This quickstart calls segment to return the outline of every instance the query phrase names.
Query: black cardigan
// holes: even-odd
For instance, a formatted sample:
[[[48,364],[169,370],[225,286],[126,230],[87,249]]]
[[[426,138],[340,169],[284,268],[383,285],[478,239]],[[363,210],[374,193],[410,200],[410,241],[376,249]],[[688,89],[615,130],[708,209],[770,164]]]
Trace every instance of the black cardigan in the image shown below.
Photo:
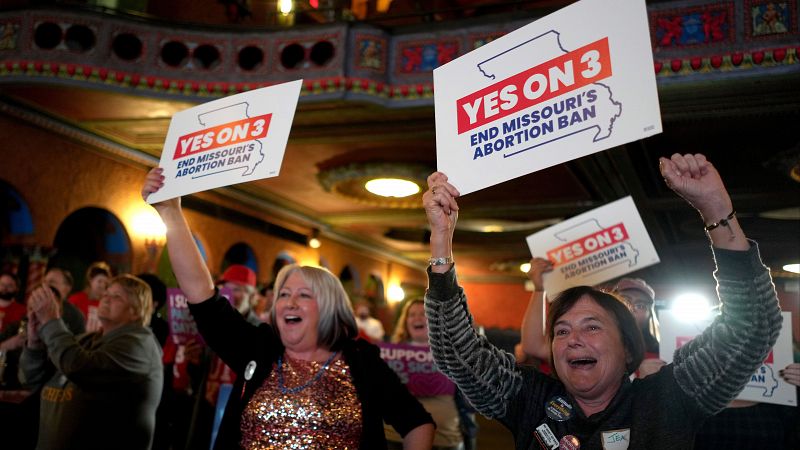
[[[250,324],[234,309],[226,299],[216,295],[200,304],[190,304],[190,310],[205,341],[238,376],[226,407],[214,448],[220,450],[238,448],[241,440],[240,424],[242,410],[271,373],[273,365],[284,352],[284,348],[274,328],[265,323],[257,327]],[[434,424],[431,416],[408,391],[391,368],[380,358],[379,348],[363,340],[346,340],[341,349],[344,361],[348,364],[362,409],[362,433],[360,443],[362,449],[385,449],[387,445],[383,429],[383,422],[390,424],[403,436],[416,427],[428,423]],[[250,381],[245,382],[243,375],[244,369],[253,360],[256,364],[256,370]]]

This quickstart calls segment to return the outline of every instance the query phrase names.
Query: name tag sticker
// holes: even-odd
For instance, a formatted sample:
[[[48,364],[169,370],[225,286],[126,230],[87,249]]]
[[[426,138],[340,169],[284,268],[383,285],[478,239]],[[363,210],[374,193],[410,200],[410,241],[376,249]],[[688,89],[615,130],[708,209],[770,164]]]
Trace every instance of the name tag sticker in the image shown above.
[[[602,431],[602,442],[604,450],[624,450],[628,449],[630,440],[630,429],[622,429],[618,430]]]
[[[559,442],[547,424],[542,424],[537,427],[535,431],[535,435],[540,443],[544,448],[548,448],[554,450],[559,448]]]

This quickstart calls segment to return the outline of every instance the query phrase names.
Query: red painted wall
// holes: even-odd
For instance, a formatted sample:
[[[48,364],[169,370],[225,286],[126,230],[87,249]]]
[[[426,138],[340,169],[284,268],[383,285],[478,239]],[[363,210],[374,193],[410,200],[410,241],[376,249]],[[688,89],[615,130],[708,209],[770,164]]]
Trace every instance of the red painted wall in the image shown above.
[[[467,296],[469,308],[474,317],[476,323],[486,328],[508,328],[519,329],[531,294],[525,291],[523,282],[515,284],[461,283]]]

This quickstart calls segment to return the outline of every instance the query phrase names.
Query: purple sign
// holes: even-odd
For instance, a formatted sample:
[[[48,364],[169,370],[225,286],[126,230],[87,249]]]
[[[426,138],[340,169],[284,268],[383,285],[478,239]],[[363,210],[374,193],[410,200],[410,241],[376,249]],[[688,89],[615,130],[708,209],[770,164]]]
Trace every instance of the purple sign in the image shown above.
[[[197,326],[188,308],[187,300],[181,289],[177,288],[167,288],[168,320],[170,332],[176,344],[185,344],[193,339],[200,343],[204,343],[197,329]]]
[[[453,395],[455,391],[455,384],[437,369],[429,346],[422,346],[406,344],[381,343],[377,344],[381,350],[381,357],[397,374],[402,382],[406,384],[411,394],[417,397],[428,397],[440,395]]]
[[[167,288],[168,319],[170,334],[175,343],[180,345],[185,344],[194,338],[198,343],[204,344],[202,337],[197,330],[197,326],[188,308],[188,302],[182,290],[178,288]],[[220,288],[219,293],[230,301],[231,297],[231,290],[226,288]]]

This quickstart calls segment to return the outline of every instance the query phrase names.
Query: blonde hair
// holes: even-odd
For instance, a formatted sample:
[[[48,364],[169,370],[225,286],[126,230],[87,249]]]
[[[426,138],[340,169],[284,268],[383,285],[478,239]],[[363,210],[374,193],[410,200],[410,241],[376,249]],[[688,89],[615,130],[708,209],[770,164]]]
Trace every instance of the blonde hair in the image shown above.
[[[287,280],[293,273],[298,272],[309,286],[315,297],[319,310],[318,335],[318,345],[332,350],[338,349],[345,340],[354,338],[359,334],[352,306],[340,280],[325,268],[292,264],[283,267],[277,275],[274,286],[276,304],[280,292]],[[277,313],[274,303],[270,315],[273,324],[277,323]],[[274,329],[279,333],[278,328]]]
[[[109,285],[117,284],[126,292],[128,301],[135,314],[139,317],[139,323],[143,326],[148,326],[150,322],[153,309],[152,292],[150,286],[144,281],[137,277],[127,274],[122,274],[111,279]]]
[[[395,325],[394,331],[390,339],[392,343],[404,343],[410,340],[410,335],[407,328],[407,320],[409,311],[412,305],[417,304],[424,304],[424,300],[420,298],[416,298],[406,302],[403,306],[401,313]]]

